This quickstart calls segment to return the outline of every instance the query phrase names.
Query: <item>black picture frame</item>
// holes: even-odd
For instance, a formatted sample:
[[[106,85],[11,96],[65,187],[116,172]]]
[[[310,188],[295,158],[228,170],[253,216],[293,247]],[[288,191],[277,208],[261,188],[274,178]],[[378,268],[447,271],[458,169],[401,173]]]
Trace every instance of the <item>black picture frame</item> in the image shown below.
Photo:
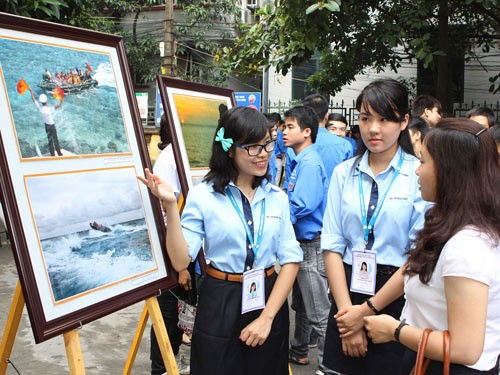
[[[121,37],[7,14],[0,13],[0,151],[0,197],[19,276],[36,343],[41,342],[148,298],[174,286],[177,281],[165,249],[165,227],[159,202],[136,177],[151,165]],[[35,87],[35,77],[41,76],[48,63],[47,54],[54,56],[54,69],[80,70],[70,62],[82,55],[100,62],[92,69],[102,82],[78,93],[64,92],[64,103],[54,116],[56,128],[59,124],[72,128],[76,142],[71,142],[64,128],[59,137],[63,156],[47,154],[43,124],[34,103],[43,92],[51,104],[57,104],[59,98],[47,87]],[[28,83],[36,93],[32,102],[30,92],[13,87],[18,79]],[[97,217],[110,221],[99,226],[88,226]],[[68,283],[70,269],[81,276]],[[31,128],[23,127],[25,117],[32,117]],[[39,139],[41,147],[28,146],[31,139]],[[72,288],[83,278],[88,278],[81,288]],[[126,268],[131,263],[137,268]],[[104,145],[97,144],[104,139]]]

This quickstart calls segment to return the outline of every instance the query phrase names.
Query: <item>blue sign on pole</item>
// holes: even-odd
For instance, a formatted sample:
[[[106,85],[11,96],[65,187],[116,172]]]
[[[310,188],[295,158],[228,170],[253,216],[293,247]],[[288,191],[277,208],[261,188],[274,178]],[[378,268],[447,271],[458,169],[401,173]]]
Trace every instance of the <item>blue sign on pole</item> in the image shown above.
[[[235,92],[234,95],[235,95],[236,103],[237,106],[243,106],[255,108],[256,110],[260,111],[261,105],[261,93],[259,92]]]

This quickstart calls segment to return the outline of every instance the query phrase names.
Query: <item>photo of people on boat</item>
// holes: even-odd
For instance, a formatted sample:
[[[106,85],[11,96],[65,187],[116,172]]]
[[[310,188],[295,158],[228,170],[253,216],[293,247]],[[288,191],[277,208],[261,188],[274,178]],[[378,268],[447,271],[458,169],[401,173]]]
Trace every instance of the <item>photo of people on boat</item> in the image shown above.
[[[0,37],[0,77],[4,83],[21,158],[51,158],[124,153],[130,153],[130,146],[125,129],[123,114],[127,112],[120,100],[116,82],[117,76],[109,54],[30,41],[5,37]]]
[[[128,279],[156,272],[157,266],[151,242],[151,238],[142,205],[134,168],[121,168],[117,169],[27,177],[26,183],[30,204],[43,257],[44,267],[49,278],[53,302],[57,302]],[[109,199],[112,191],[113,198]]]

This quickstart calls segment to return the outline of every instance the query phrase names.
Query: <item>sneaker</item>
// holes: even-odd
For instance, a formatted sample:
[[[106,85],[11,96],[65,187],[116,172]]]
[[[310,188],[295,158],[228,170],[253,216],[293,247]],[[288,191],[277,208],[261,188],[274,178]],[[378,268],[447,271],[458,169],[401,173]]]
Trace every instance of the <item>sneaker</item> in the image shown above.
[[[315,375],[325,375],[324,371],[320,369],[318,369],[315,373]]]
[[[317,340],[309,342],[308,346],[309,348],[313,348],[317,347]]]

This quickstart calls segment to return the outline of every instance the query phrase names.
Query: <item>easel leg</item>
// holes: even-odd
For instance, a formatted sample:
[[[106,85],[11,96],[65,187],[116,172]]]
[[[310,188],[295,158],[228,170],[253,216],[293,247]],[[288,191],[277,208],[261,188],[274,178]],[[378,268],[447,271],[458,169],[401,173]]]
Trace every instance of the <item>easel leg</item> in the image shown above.
[[[10,357],[21,318],[25,302],[21,287],[20,281],[18,280],[14,294],[11,308],[7,320],[0,346],[0,374],[3,375],[6,373],[8,362],[7,362]]]
[[[70,375],[81,375],[85,374],[85,370],[84,365],[82,352],[79,337],[78,331],[73,330],[63,334],[67,357],[70,371]]]
[[[133,341],[122,375],[130,375],[132,372],[132,368],[145,330],[149,316],[148,308],[145,306],[142,313]]]
[[[173,352],[171,345],[165,326],[158,302],[157,297],[151,297],[146,299],[146,306],[149,312],[154,330],[161,353],[168,375],[178,375],[179,373]]]

